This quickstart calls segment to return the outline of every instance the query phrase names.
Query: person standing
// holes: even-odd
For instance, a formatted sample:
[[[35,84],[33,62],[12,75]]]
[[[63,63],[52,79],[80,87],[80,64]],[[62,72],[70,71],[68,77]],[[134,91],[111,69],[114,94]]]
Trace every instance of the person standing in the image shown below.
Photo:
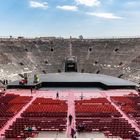
[[[71,136],[72,138],[76,138],[76,132],[73,127],[72,129],[71,127]]]
[[[72,121],[73,118],[71,114],[69,116],[69,125],[71,125]]]
[[[8,85],[8,80],[6,78],[6,85]]]
[[[57,91],[56,96],[57,100],[59,97],[59,93]]]
[[[81,100],[83,100],[83,93],[81,93],[81,97],[80,95]]]

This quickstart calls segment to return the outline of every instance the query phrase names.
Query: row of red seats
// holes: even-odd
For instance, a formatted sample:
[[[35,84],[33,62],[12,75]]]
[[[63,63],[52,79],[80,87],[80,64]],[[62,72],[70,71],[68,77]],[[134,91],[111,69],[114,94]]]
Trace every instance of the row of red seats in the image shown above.
[[[0,115],[0,128],[2,128],[5,124],[7,121],[7,119],[8,121],[10,117],[1,117]]]
[[[3,104],[9,103],[12,99],[13,99],[19,96],[19,95],[10,94],[6,94],[5,96],[0,97],[0,104],[4,103]]]
[[[12,107],[11,105],[7,111],[8,112],[13,112],[15,114],[19,112],[25,104],[13,104]]]
[[[65,112],[25,112],[20,115],[23,117],[66,117],[67,115],[67,113]]]
[[[13,104],[24,104],[28,103],[31,99],[33,97],[23,96],[19,96],[15,98],[8,103]]]
[[[85,100],[87,99],[83,100],[75,101],[75,104],[80,104],[84,105],[89,104],[94,104],[92,105],[96,104],[94,105],[99,104],[110,104],[110,102],[105,98],[90,98],[92,99],[87,100],[89,99]]]
[[[44,104],[39,104],[41,105],[36,104],[32,104],[26,111],[27,112],[67,112],[67,106],[62,105],[58,105],[54,104],[56,105],[50,104],[52,105]]]
[[[113,96],[111,97],[112,101],[113,101],[119,104],[125,104],[123,103],[128,104],[131,105],[129,104],[134,104],[134,102],[129,98],[131,97],[119,96]]]
[[[111,112],[109,113],[117,112],[117,110],[111,105],[76,105],[76,112],[104,112],[108,113]]]
[[[121,109],[125,112],[129,114],[136,112],[137,112],[135,108],[134,110],[135,107],[130,105],[124,105],[126,106],[122,106]]]
[[[63,104],[61,105],[66,104],[66,101],[65,100],[61,100],[55,99],[55,100],[51,98],[38,98],[32,103],[35,104]]]

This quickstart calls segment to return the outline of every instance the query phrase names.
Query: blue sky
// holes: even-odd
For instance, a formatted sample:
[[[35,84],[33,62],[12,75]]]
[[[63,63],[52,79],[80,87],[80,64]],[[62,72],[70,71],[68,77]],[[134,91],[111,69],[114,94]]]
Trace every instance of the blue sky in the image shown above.
[[[79,37],[77,36],[82,35],[87,38],[97,37],[130,36],[140,36],[140,0],[0,0],[0,36],[25,36],[29,37],[42,36],[58,36],[69,37],[70,35],[74,37]]]

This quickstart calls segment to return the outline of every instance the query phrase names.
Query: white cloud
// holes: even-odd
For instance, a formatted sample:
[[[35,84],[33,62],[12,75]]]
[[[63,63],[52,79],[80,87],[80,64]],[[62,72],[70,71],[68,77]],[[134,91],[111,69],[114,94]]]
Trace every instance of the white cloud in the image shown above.
[[[78,3],[76,4],[79,4],[87,6],[99,6],[101,4],[100,0],[74,0]]]
[[[117,16],[112,13],[100,13],[92,12],[88,12],[90,13],[86,13],[89,15],[98,17],[102,18],[111,19],[122,19],[122,17]]]
[[[47,9],[48,7],[48,3],[46,2],[40,2],[34,1],[30,1],[30,6],[33,8],[38,8]]]
[[[130,1],[126,3],[125,2],[124,7],[129,9],[130,8],[139,8],[140,6],[140,1]]]
[[[69,11],[77,11],[78,9],[78,7],[76,6],[64,5],[62,6],[57,6],[58,9]]]

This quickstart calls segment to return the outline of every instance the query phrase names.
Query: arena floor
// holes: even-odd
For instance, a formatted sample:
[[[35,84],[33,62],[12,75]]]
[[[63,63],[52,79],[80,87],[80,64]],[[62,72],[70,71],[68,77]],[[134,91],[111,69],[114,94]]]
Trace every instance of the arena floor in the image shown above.
[[[68,106],[68,115],[71,114],[73,115],[73,121],[71,126],[68,125],[68,121],[66,131],[62,132],[50,132],[44,131],[39,133],[36,137],[41,138],[64,138],[69,137],[70,139],[70,133],[71,128],[76,128],[75,119],[75,105],[74,101],[77,100],[81,100],[81,96],[83,96],[83,99],[87,99],[94,98],[103,97],[107,99],[121,114],[123,118],[125,118],[132,126],[134,128],[140,133],[140,128],[136,125],[134,120],[130,119],[120,108],[120,107],[115,104],[110,100],[110,96],[126,96],[133,93],[133,94],[137,94],[138,93],[134,90],[113,90],[105,91],[98,89],[91,89],[93,88],[87,89],[73,88],[63,89],[59,88],[55,89],[51,88],[52,89],[42,90],[33,90],[32,94],[30,90],[7,90],[7,93],[5,94],[11,94],[11,93],[22,96],[33,96],[32,100],[21,109],[13,118],[9,120],[7,124],[0,132],[0,134],[4,134],[5,130],[9,128],[9,126],[17,119],[15,118],[20,118],[21,113],[27,108],[28,108],[35,99],[39,97],[48,98],[52,98],[56,99],[56,94],[58,91],[59,95],[59,99],[63,100],[67,100]],[[78,138],[90,138],[105,138],[104,134],[102,133],[95,132],[91,133],[77,133],[76,136]]]

